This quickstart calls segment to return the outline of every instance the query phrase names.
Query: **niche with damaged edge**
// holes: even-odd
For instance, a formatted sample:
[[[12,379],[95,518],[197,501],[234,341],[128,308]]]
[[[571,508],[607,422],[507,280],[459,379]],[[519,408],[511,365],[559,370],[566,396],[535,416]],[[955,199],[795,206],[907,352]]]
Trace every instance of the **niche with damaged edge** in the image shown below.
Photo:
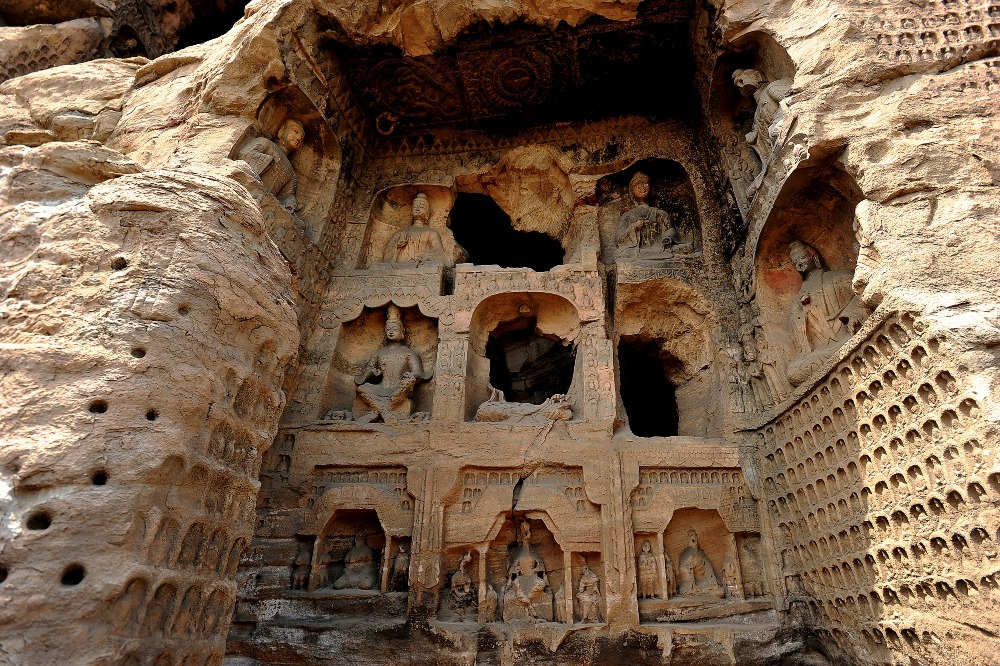
[[[637,341],[633,342],[622,340],[618,347],[619,372],[621,397],[632,433],[638,437],[674,436],[678,434],[678,413],[674,387],[667,378],[666,365],[669,361],[660,358],[654,345],[643,345]]]
[[[558,241],[541,232],[526,232],[515,230],[509,217],[489,195],[470,193],[459,193],[450,214],[451,223],[450,227],[457,243],[467,251],[470,262],[476,265],[497,265],[504,268],[530,268],[541,273],[563,263],[564,250]]]

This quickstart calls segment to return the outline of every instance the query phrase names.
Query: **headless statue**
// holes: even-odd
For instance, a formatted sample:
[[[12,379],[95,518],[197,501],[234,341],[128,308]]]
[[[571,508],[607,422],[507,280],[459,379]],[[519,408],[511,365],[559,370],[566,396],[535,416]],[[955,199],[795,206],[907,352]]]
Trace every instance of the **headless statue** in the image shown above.
[[[248,163],[251,169],[262,183],[278,200],[288,212],[295,212],[297,205],[296,200],[297,176],[288,156],[302,146],[305,136],[304,126],[298,120],[288,119],[280,127],[277,134],[277,143],[263,137],[256,137],[249,140],[241,147],[238,157]]]
[[[374,562],[374,552],[366,545],[364,535],[355,535],[354,544],[344,557],[344,573],[333,583],[333,588],[339,590],[347,589],[370,590],[374,589],[376,584],[376,572]]]
[[[761,72],[755,69],[738,69],[732,74],[733,82],[744,96],[753,98],[756,104],[752,131],[745,135],[746,140],[757,154],[762,165],[760,173],[747,191],[751,195],[758,188],[778,139],[778,133],[784,113],[779,103],[791,93],[791,79],[779,79],[769,83]]]
[[[684,596],[713,596],[719,598],[724,597],[724,590],[719,584],[713,566],[704,552],[699,546],[697,534],[693,529],[689,531],[689,545],[682,551],[679,561],[678,571],[679,595]]]
[[[359,422],[370,423],[380,419],[387,424],[396,424],[409,418],[413,410],[411,395],[417,383],[430,378],[431,372],[425,374],[420,356],[403,342],[405,334],[399,309],[394,305],[388,305],[385,329],[386,344],[373,355],[365,371],[355,377],[357,395],[368,411],[356,418]]]
[[[408,579],[409,573],[410,557],[406,549],[406,544],[400,543],[398,552],[394,558],[390,575],[393,591],[404,591],[408,589]]]

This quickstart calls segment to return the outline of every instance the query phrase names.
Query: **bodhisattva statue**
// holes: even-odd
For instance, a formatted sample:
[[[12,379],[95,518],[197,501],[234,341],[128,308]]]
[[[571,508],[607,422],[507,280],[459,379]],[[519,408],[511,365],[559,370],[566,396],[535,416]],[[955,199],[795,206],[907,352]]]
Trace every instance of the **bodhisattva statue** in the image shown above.
[[[344,573],[333,583],[333,588],[337,590],[351,589],[364,590],[370,590],[375,589],[377,581],[376,570],[374,560],[374,553],[371,548],[367,546],[364,535],[355,535],[353,547],[347,551],[344,560]]]
[[[519,525],[517,541],[518,545],[509,563],[507,588],[504,595],[503,614],[505,621],[526,617],[539,621],[552,619],[552,596],[542,558],[530,544],[531,530],[528,522],[524,521]],[[545,609],[540,613],[540,608]]]
[[[664,598],[667,599],[677,594],[677,580],[674,571],[671,559],[665,552],[664,554],[664,569],[666,577],[666,588],[664,591]]]
[[[637,205],[621,216],[616,234],[617,250],[616,256],[620,259],[656,258],[672,256],[671,248],[679,243],[678,233],[666,211],[652,206],[648,202],[652,193],[651,179],[645,173],[637,172],[630,181],[629,189]]]
[[[400,543],[398,552],[394,558],[390,575],[391,587],[392,591],[404,591],[408,589],[408,582],[410,559],[405,543]]]
[[[788,79],[779,79],[769,83],[762,73],[755,69],[736,69],[732,76],[733,82],[745,97],[752,97],[756,104],[752,131],[745,135],[746,140],[757,154],[761,162],[761,172],[747,191],[749,196],[758,188],[765,169],[778,140],[778,133],[783,115],[780,102],[790,94],[792,80]]]
[[[657,558],[651,551],[651,545],[648,539],[643,542],[638,560],[639,598],[655,598],[657,595],[657,581],[658,577],[657,564]]]
[[[581,623],[601,622],[601,611],[602,599],[600,591],[600,580],[597,574],[590,569],[584,561],[584,567],[578,585],[576,599],[581,609]]]
[[[796,355],[787,367],[788,382],[794,386],[799,385],[815,372],[845,340],[856,332],[867,315],[852,289],[853,271],[832,271],[823,269],[819,253],[812,246],[797,240],[789,244],[791,261],[803,279],[802,286],[792,303],[789,321],[791,335]]]
[[[288,156],[302,146],[305,138],[305,131],[302,123],[294,119],[286,119],[277,132],[277,143],[263,137],[256,137],[247,141],[239,151],[238,158],[247,162],[251,169],[263,184],[278,200],[284,209],[291,213],[295,211],[297,206],[295,197],[297,185],[296,174]]]
[[[382,258],[383,262],[396,266],[418,266],[436,264],[450,264],[442,243],[440,233],[435,229],[429,227],[430,211],[429,200],[425,194],[419,192],[413,200],[411,217],[413,224],[397,231],[391,236],[384,249]]]
[[[411,395],[417,383],[430,378],[432,372],[425,373],[419,354],[403,343],[405,333],[399,309],[394,305],[389,305],[386,311],[387,315],[385,329],[386,344],[373,355],[364,371],[355,377],[357,395],[367,411],[355,417],[361,423],[371,423],[380,419],[387,424],[396,424],[409,418],[413,411]]]
[[[679,585],[678,594],[682,596],[711,596],[719,598],[724,597],[724,590],[719,584],[713,566],[704,551],[700,548],[696,531],[692,529],[689,533],[689,544],[680,555],[678,569],[678,581]]]

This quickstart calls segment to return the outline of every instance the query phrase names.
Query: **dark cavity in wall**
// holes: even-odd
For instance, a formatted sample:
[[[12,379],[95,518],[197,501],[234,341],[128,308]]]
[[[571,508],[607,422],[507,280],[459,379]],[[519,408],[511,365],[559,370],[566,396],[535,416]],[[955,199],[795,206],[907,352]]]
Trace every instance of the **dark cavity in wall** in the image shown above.
[[[665,363],[659,358],[654,345],[623,340],[619,343],[618,352],[621,397],[632,433],[639,437],[674,436],[678,435],[678,413],[674,387],[667,377]]]
[[[468,253],[470,262],[477,265],[498,265],[505,268],[524,267],[539,271],[546,271],[563,263],[564,251],[559,242],[541,232],[524,232],[514,229],[508,215],[487,195],[471,193],[459,193],[451,213],[451,228],[456,240]]]
[[[487,356],[490,361],[490,382],[493,387],[502,391],[507,401],[537,404],[541,404],[553,395],[567,393],[572,382],[575,354],[572,347],[563,345],[561,341],[544,337],[535,332],[535,318],[523,318],[499,328],[491,334],[487,344]]]
[[[226,34],[243,15],[249,0],[223,0],[219,2],[206,2],[196,9],[196,17],[194,21],[179,32],[175,51],[211,40]]]

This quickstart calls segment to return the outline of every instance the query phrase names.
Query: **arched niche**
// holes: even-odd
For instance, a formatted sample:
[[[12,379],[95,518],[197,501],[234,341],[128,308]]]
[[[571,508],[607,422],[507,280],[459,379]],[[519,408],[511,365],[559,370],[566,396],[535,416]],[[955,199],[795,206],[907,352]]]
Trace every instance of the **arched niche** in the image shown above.
[[[765,374],[782,382],[781,392],[787,394],[791,386],[803,383],[853,334],[866,314],[852,290],[851,284],[858,251],[853,225],[855,209],[863,194],[850,176],[832,159],[824,163],[799,167],[786,181],[757,240],[754,282],[754,327],[762,333],[756,336],[757,355]],[[812,289],[813,296],[803,306],[803,277],[791,259],[792,242],[806,244],[815,250],[821,262],[823,287]],[[827,333],[814,328],[813,316],[830,321],[836,337],[827,343],[819,342]]]
[[[487,580],[498,592],[498,617],[508,621],[527,617],[515,605],[505,601],[502,591],[505,585],[512,586],[516,583],[517,569],[511,570],[520,550],[519,536],[522,523],[529,525],[530,536],[527,542],[531,551],[541,560],[540,568],[544,570],[546,585],[531,596],[536,613],[540,618],[550,621],[556,620],[562,612],[555,604],[561,603],[565,608],[565,594],[574,594],[573,589],[567,590],[564,551],[547,523],[549,518],[539,511],[526,515],[515,512],[513,517],[505,517],[496,535],[491,541],[485,559]]]
[[[492,386],[504,392],[504,398],[509,402],[527,402],[539,405],[554,394],[567,393],[572,397],[577,394],[578,375],[575,351],[581,329],[580,315],[575,306],[560,295],[536,292],[518,292],[495,295],[483,300],[474,311],[471,321],[466,390],[467,400],[466,409],[468,418],[472,417],[479,406],[491,398],[491,381],[509,381],[513,386]],[[505,356],[507,363],[500,363]]]
[[[652,192],[647,203],[651,206],[664,210],[678,233],[678,251],[674,253],[678,258],[700,251],[701,245],[701,227],[695,192],[687,172],[680,163],[667,159],[644,159],[627,168],[599,179],[595,187],[599,210],[598,222],[601,248],[600,254],[601,262],[612,265],[616,259],[618,226],[622,216],[638,204],[628,188],[635,173],[641,172],[649,176]]]
[[[290,154],[289,159],[296,172],[296,215],[303,221],[305,234],[314,243],[319,241],[333,206],[337,183],[340,176],[342,151],[333,133],[322,116],[303,93],[296,86],[289,86],[270,94],[260,106],[256,122],[237,146],[235,153],[246,140],[253,136],[259,136],[274,140],[282,124],[289,119],[295,119],[303,124],[305,135],[302,146]]]
[[[379,192],[373,200],[360,259],[356,269],[372,268],[385,261],[387,245],[396,232],[413,224],[412,213],[413,202],[419,193],[427,197],[430,210],[428,226],[439,234],[447,263],[451,265],[465,261],[468,255],[455,238],[449,226],[449,218],[456,196],[454,187],[437,184],[412,183],[388,188]]]
[[[717,321],[703,296],[690,285],[678,279],[662,278],[637,284],[620,284],[617,289],[615,310],[617,359],[616,374],[619,389],[618,424],[627,424],[637,415],[630,415],[624,398],[647,392],[648,400],[631,404],[653,411],[640,417],[643,421],[676,411],[676,433],[642,430],[640,436],[669,435],[713,436],[719,433],[719,421],[727,404],[718,397],[727,394],[722,385],[722,369],[717,367],[716,340]],[[658,403],[670,397],[658,390],[659,384],[637,387],[625,383],[643,379],[646,375],[662,377],[673,389],[676,410]],[[622,348],[628,349],[623,367]],[[639,369],[640,374],[629,374],[628,369]]]
[[[311,589],[333,589],[348,592],[378,592],[381,588],[382,559],[386,544],[386,534],[375,509],[337,509],[331,515],[315,539]],[[345,578],[345,559],[351,550],[361,544],[371,551],[371,565],[363,570],[348,571]]]
[[[713,72],[709,97],[711,124],[721,148],[721,159],[744,215],[753,193],[751,186],[762,170],[761,158],[747,141],[746,135],[754,130],[754,118],[758,103],[752,95],[744,94],[733,80],[733,73],[740,69],[760,71],[766,83],[794,80],[796,65],[786,51],[770,34],[760,31],[751,31],[739,35],[730,42],[727,49],[717,60]]]
[[[664,551],[672,563],[679,584],[682,576],[680,570],[684,564],[683,555],[691,542],[690,536],[692,531],[697,535],[698,547],[704,552],[712,566],[718,584],[722,586],[723,582],[724,560],[728,557],[737,559],[734,536],[727,528],[718,511],[711,509],[683,508],[675,511],[664,533]]]
[[[357,385],[356,378],[364,372],[373,356],[386,344],[385,326],[389,307],[371,309],[365,307],[357,317],[342,324],[328,377],[323,399],[324,412],[347,412],[358,415],[366,411],[357,396]],[[421,313],[418,307],[399,307],[404,334],[402,343],[418,354],[425,374],[433,370],[436,359],[438,338],[437,321]],[[430,413],[434,388],[434,377],[427,381],[418,382],[412,392],[413,413],[421,412]]]

